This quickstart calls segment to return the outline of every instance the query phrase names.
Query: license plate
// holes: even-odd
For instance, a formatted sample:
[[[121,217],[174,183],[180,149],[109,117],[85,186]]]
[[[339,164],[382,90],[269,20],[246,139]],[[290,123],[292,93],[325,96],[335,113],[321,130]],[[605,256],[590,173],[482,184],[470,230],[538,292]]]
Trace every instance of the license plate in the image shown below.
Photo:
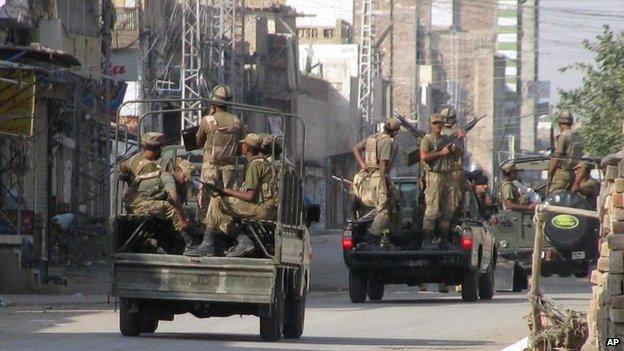
[[[425,259],[417,259],[413,260],[409,260],[405,263],[408,265],[413,267],[417,267],[428,266],[429,264],[429,260]]]
[[[585,259],[585,252],[583,251],[575,251],[577,252],[572,252],[572,254],[571,256],[573,260],[580,260]]]

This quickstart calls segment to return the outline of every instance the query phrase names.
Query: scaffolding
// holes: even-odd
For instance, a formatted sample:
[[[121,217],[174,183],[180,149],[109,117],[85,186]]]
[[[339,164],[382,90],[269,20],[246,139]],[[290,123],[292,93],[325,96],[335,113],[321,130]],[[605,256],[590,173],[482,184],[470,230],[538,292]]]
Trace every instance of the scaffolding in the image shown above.
[[[378,71],[380,64],[380,58],[375,49],[375,24],[374,12],[376,9],[376,0],[362,0],[361,27],[358,78],[358,108],[360,112],[360,123],[359,138],[363,137],[369,124],[372,120],[374,91],[373,83]]]
[[[201,0],[184,0],[182,14],[182,69],[181,86],[182,108],[188,110],[181,113],[181,127],[185,128],[191,125],[197,124],[201,116],[200,110],[189,110],[194,109],[201,108],[201,101],[188,101],[188,99],[200,99],[202,96],[202,85],[203,81],[201,75],[202,59],[201,31],[202,33],[201,9],[202,7]]]

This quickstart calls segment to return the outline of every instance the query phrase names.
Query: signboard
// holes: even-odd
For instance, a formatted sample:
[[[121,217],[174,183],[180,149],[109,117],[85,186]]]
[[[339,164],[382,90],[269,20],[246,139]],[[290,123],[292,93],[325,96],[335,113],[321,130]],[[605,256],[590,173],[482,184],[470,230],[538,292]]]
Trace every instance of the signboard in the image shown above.
[[[125,49],[123,50],[115,50],[111,55],[111,68],[110,75],[118,79],[126,81],[139,81],[139,65],[138,65],[140,54],[139,49]]]
[[[33,121],[35,105],[35,94],[36,78],[33,72],[21,70],[0,70],[0,133],[5,133],[26,136],[32,136],[33,130]]]

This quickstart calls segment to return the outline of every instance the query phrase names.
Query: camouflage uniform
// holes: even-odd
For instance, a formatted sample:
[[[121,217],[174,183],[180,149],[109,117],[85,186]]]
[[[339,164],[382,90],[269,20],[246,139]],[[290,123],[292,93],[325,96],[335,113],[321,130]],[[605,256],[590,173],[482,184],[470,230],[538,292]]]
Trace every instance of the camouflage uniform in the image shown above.
[[[513,182],[509,180],[505,180],[501,185],[499,192],[499,197],[503,205],[504,209],[508,209],[504,205],[506,199],[514,203],[521,205],[525,205],[529,204],[528,199],[522,195],[517,187]]]
[[[169,196],[168,193],[176,190],[176,184],[174,176],[168,172],[163,172],[157,163],[144,157],[143,154],[138,154],[120,165],[120,173],[129,176],[132,180],[132,184],[124,196],[124,202],[128,212],[135,215],[150,216],[171,220],[174,226],[177,231],[182,231],[183,227],[173,205],[167,201]],[[148,133],[142,137],[142,143],[155,135],[162,140],[162,134],[158,133]]]
[[[584,181],[579,184],[577,192],[581,194],[584,197],[592,201],[596,200],[600,192],[600,184],[588,175],[588,178]],[[580,162],[573,168],[576,169],[581,168],[588,172],[592,168],[589,164],[585,162]]]
[[[461,177],[461,171],[456,170],[460,164],[456,159],[460,158],[463,151],[459,145],[456,145],[455,151],[448,155],[444,156],[440,159],[430,162],[421,162],[426,172],[425,179],[426,184],[425,193],[425,202],[426,206],[423,223],[423,230],[427,232],[433,232],[435,229],[435,221],[439,220],[439,227],[442,232],[446,232],[450,229],[450,225],[457,212],[462,196]],[[442,137],[437,137],[433,134],[427,134],[421,141],[420,149],[427,152],[433,152]],[[433,167],[439,163],[439,167]]]
[[[245,180],[240,190],[245,191],[259,189],[258,197],[256,202],[247,202],[234,197],[227,196],[214,198],[210,203],[206,217],[206,224],[207,228],[214,229],[230,235],[232,231],[231,225],[234,218],[247,218],[259,220],[271,220],[275,219],[277,207],[277,176],[275,171],[263,156],[258,156],[251,159],[248,163],[245,170]]]
[[[389,172],[396,157],[398,151],[398,147],[394,142],[392,137],[385,133],[377,133],[363,140],[356,146],[358,150],[365,151],[365,162],[369,169],[370,173],[366,174],[362,171],[356,175],[356,179],[365,177],[366,189],[367,194],[360,194],[362,198],[370,199],[362,201],[367,205],[376,208],[376,214],[372,224],[369,230],[370,234],[378,236],[385,234],[389,234],[390,228],[391,220],[395,215],[389,194],[392,189],[387,189],[386,182],[379,169],[380,162],[384,160],[388,162],[388,172]]]
[[[583,147],[581,138],[572,129],[568,129],[561,132],[557,140],[556,147],[552,156],[554,158],[559,158],[559,163],[554,175],[552,175],[551,183],[549,185],[549,195],[561,191],[568,190],[573,181],[573,169],[579,160],[583,155]],[[563,121],[572,124],[572,117],[569,113],[563,112],[559,119],[560,124]]]
[[[242,136],[244,129],[240,120],[235,116],[227,112],[219,111],[217,113],[203,117],[201,121],[197,134],[197,138],[201,138],[206,140],[204,144],[204,155],[200,178],[202,182],[213,184],[217,184],[221,183],[224,188],[232,188],[234,184],[235,174],[235,163],[237,151],[237,142]],[[206,209],[211,198],[205,194],[201,187],[198,197],[199,208]]]

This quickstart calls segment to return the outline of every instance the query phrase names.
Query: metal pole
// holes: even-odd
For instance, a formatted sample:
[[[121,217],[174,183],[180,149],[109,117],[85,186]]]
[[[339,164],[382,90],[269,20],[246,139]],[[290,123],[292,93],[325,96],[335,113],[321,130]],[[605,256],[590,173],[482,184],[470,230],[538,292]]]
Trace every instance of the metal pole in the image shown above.
[[[542,257],[541,257],[543,245],[544,214],[542,205],[538,205],[535,211],[534,220],[535,228],[536,228],[532,261],[532,269],[530,285],[530,294],[529,296],[531,308],[532,329],[531,331],[530,344],[534,345],[536,337],[542,328],[539,302],[540,292],[539,288],[540,280]]]

